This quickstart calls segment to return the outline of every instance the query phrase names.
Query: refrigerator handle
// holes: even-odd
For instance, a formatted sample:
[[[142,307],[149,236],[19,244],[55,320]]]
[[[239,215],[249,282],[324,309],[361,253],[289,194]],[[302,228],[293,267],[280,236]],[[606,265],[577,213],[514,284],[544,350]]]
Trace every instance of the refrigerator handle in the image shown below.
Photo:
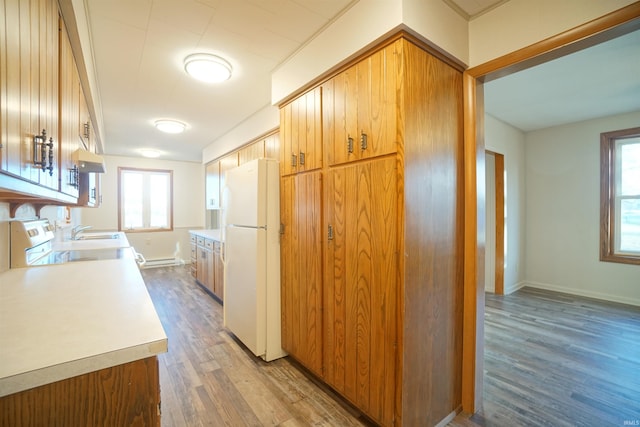
[[[224,265],[225,263],[226,265],[225,258],[225,244],[223,240],[221,243],[220,241],[220,250],[219,254],[220,258]]]

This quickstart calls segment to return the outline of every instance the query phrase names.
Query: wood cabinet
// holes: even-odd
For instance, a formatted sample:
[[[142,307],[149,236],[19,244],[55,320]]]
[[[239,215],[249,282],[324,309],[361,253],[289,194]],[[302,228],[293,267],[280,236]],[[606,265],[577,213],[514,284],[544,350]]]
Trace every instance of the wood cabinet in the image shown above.
[[[462,68],[407,34],[401,33],[330,77],[296,101],[311,93],[321,94],[318,140],[306,146],[320,144],[326,158],[313,174],[286,166],[281,171],[281,219],[285,226],[281,244],[283,342],[291,355],[380,425],[436,425],[456,410],[461,403],[462,262],[463,237],[462,210]],[[281,107],[282,162],[292,153],[301,128],[308,129],[308,115],[299,113],[294,101]],[[322,268],[316,271],[315,260],[322,260]],[[318,282],[321,297],[315,299]],[[317,325],[323,330],[317,339]],[[315,228],[320,220],[321,232]]]
[[[224,268],[220,256],[220,242],[192,233],[191,236],[191,273],[197,282],[222,301],[224,290]]]
[[[154,356],[99,370],[34,388],[0,398],[0,426],[42,426],[49,425],[72,426],[133,426],[160,426],[160,382],[157,357]]]
[[[281,174],[285,175],[322,168],[322,140],[321,136],[322,128],[321,112],[322,88],[318,87],[302,95],[282,107],[280,111],[280,120],[281,124],[280,131],[281,140],[280,161]]]
[[[224,265],[221,256],[221,242],[217,241],[213,241],[213,292],[220,300],[224,300]]]
[[[82,146],[77,134],[80,112],[80,81],[76,64],[68,37],[67,31],[64,21],[60,19],[60,95],[60,115],[59,119],[60,137],[59,162],[61,171],[60,191],[76,197],[79,195],[80,178],[77,167],[72,160],[72,153]]]
[[[238,166],[256,159],[265,157],[265,140],[261,139],[243,147],[238,150]]]
[[[330,142],[326,147],[329,166],[337,164],[396,152],[399,138],[397,133],[398,125],[396,115],[398,108],[398,75],[401,44],[393,43],[376,52],[340,73],[322,85],[323,121],[325,140]]]
[[[233,152],[219,159],[220,163],[220,207],[223,208],[224,206],[224,191],[226,178],[225,177],[225,172],[230,169],[234,168],[238,166],[238,152]]]
[[[220,194],[221,190],[220,185],[220,162],[216,160],[206,164],[205,171],[205,197],[206,209],[210,210],[212,209],[220,209]]]
[[[322,261],[322,249],[322,175],[319,170],[308,173],[281,177],[281,221],[283,229],[281,236],[281,262],[281,282],[282,348],[292,356],[318,375],[322,375]]]
[[[0,99],[0,116],[3,123],[0,142],[1,152],[0,171],[41,186],[57,190],[59,186],[58,139],[58,15],[57,2],[49,0],[35,0],[27,1],[3,0],[0,6],[3,10],[2,41],[0,58],[3,67],[0,76],[0,85],[2,92]],[[46,131],[46,143],[53,142],[50,147],[45,147],[45,157],[41,158],[41,151],[39,146],[34,149],[34,136],[42,134],[42,130]],[[34,161],[43,161],[43,166],[35,165]]]

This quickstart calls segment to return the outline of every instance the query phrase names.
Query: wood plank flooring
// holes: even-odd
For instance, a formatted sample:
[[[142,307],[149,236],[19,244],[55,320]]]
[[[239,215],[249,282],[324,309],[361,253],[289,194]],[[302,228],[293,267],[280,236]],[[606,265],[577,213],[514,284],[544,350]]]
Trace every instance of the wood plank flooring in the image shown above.
[[[162,423],[163,427],[200,426],[357,426],[370,425],[365,419],[359,419],[359,413],[337,399],[331,392],[315,384],[286,358],[267,363],[249,353],[223,326],[222,306],[195,283],[187,267],[170,267],[141,270],[143,277],[169,340],[169,353],[159,355],[161,391]]]
[[[469,418],[459,415],[450,426],[611,426],[640,425],[640,308],[525,287],[511,295],[502,297],[491,294],[486,295],[484,378],[484,409]]]
[[[460,414],[449,425],[454,427],[501,426],[609,426],[640,425],[640,308],[540,290],[526,288],[508,296],[487,295],[485,321],[485,384],[483,410],[471,416]],[[314,383],[286,358],[267,363],[251,355],[223,328],[222,307],[195,284],[186,267],[143,269],[143,276],[169,339],[169,352],[159,356],[163,426],[361,426],[370,424],[329,390]]]

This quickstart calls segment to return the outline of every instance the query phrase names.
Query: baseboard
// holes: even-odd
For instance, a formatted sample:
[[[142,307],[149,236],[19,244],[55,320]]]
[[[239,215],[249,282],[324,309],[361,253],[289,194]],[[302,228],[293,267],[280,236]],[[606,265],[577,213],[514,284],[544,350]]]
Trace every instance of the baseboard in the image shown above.
[[[504,288],[504,294],[507,295],[511,294],[524,287],[527,286],[527,282],[519,282],[511,286],[509,286]]]
[[[448,425],[456,416],[458,411],[453,411],[443,419],[437,424],[436,423],[436,427],[444,427]]]
[[[523,282],[522,287],[529,287],[553,291],[602,300],[612,302],[636,306],[640,306],[640,299],[636,298],[625,297],[598,292],[565,287],[549,284],[531,281]]]

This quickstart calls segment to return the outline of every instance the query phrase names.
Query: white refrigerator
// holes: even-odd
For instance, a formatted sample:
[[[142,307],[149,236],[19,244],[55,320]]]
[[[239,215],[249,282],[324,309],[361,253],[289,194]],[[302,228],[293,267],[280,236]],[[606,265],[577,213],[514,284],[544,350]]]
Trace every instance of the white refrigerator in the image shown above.
[[[258,159],[246,163],[226,172],[222,203],[223,248],[222,255],[224,266],[224,300],[223,309],[225,326],[257,356],[270,361],[287,355],[281,348],[280,271],[279,165],[275,159]]]

